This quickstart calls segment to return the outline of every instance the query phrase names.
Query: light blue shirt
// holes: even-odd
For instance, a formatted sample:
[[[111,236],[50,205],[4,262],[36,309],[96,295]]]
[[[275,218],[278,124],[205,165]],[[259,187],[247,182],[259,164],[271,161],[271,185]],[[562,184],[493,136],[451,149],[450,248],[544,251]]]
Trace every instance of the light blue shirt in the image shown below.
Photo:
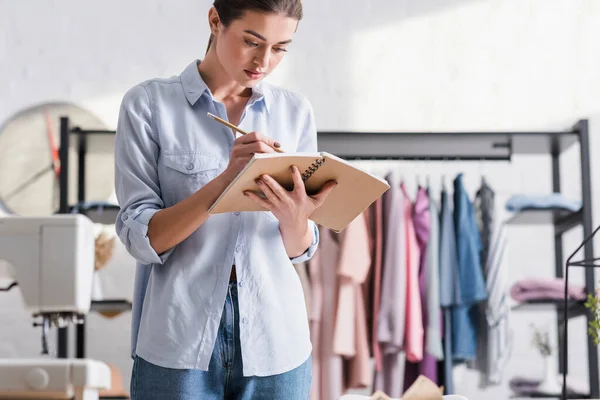
[[[132,354],[163,367],[207,370],[215,342],[229,282],[231,267],[235,263],[238,282],[240,337],[244,376],[264,376],[282,373],[298,366],[308,358],[312,350],[303,290],[293,264],[310,259],[317,248],[319,236],[316,224],[308,222],[314,233],[312,244],[302,256],[292,259],[287,256],[279,229],[278,220],[269,212],[249,212],[212,215],[188,238],[163,254],[157,254],[150,245],[147,235],[148,222],[156,212],[182,201],[218,175],[227,167],[234,140],[232,130],[207,117],[207,111],[227,120],[225,106],[214,98],[198,72],[196,59],[180,75],[165,79],[152,79],[135,86],[126,92],[120,108],[115,147],[115,179],[116,193],[121,210],[116,221],[117,235],[137,262],[134,290],[132,322]],[[304,96],[262,82],[256,87],[244,111],[239,126],[246,131],[258,131],[278,141],[286,152],[317,150],[317,138],[312,108]]]

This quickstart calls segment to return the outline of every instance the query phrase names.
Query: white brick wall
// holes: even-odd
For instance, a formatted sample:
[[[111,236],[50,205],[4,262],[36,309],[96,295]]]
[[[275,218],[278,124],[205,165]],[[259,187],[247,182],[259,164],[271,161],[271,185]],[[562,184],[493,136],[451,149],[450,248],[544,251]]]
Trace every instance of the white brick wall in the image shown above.
[[[367,0],[305,1],[306,20],[301,23],[292,51],[270,80],[306,94],[313,101],[320,130],[455,130],[562,129],[580,118],[600,116],[600,3],[594,0]],[[194,58],[203,56],[207,38],[206,16],[210,0],[80,2],[72,0],[52,1],[0,1],[0,127],[15,113],[39,103],[61,101],[74,103],[96,114],[109,127],[114,127],[121,95],[131,85],[150,77],[177,74]],[[511,282],[526,276],[553,274],[552,236],[550,228],[511,228],[508,264]],[[545,193],[551,189],[548,157],[522,157],[509,164],[486,165],[484,170],[496,188],[501,202],[514,192]],[[18,292],[0,295],[0,357],[36,356],[39,351],[39,330],[31,328],[29,316],[22,310]],[[121,367],[127,384],[129,380],[129,313],[110,320],[91,314],[88,326],[88,354]],[[553,312],[533,312],[515,314],[516,343],[507,375],[539,372],[540,360],[530,347],[528,321],[552,321]],[[134,263],[120,247],[118,255],[103,273],[105,293],[121,297],[131,295]],[[429,172],[436,183],[442,170],[447,174],[465,171],[471,190],[479,183],[480,164],[460,163],[447,165],[416,163],[404,166],[407,174]],[[570,363],[572,372],[584,379],[586,372],[584,338],[585,323],[582,319],[572,321]],[[457,377],[457,389],[471,398],[508,399],[507,385],[479,390],[476,374],[470,372]],[[578,195],[577,176],[564,171],[563,185],[568,194]],[[579,230],[568,237],[565,254],[581,239]],[[595,187],[595,223],[600,222],[600,191]],[[576,166],[576,148],[564,163]],[[598,154],[599,141],[595,138],[592,159]],[[600,133],[600,118],[591,124]],[[594,166],[592,179],[600,170]]]

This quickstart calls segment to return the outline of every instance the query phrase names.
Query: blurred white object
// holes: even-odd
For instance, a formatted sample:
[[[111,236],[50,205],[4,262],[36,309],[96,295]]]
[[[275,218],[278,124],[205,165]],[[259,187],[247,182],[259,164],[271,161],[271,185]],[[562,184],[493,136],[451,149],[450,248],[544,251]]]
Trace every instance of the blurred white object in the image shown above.
[[[0,359],[0,399],[18,400],[23,399],[36,399],[40,400],[51,399],[99,400],[98,394],[100,390],[110,389],[111,374],[110,369],[106,364],[97,361],[81,359]]]
[[[81,322],[90,309],[92,296],[95,254],[94,226],[91,220],[83,215],[64,214],[47,217],[28,217],[14,216],[0,217],[0,260],[8,261],[11,268],[4,268],[0,270],[9,280],[9,284],[3,283],[0,289],[21,291],[26,311],[42,321],[34,324],[42,327],[42,354],[49,354],[47,337],[50,327],[63,327]],[[53,399],[98,400],[99,390],[111,388],[111,369],[102,362],[86,359],[20,359],[0,359],[0,399]],[[0,304],[2,301],[2,291],[0,291]]]

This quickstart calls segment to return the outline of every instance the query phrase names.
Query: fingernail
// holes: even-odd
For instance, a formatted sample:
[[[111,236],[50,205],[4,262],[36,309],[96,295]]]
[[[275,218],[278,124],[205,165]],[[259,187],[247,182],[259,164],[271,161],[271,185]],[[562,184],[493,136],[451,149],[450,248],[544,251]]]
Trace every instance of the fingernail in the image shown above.
[[[279,142],[274,142],[274,147],[279,148],[281,146]]]
[[[294,166],[292,166],[294,165],[290,166],[290,171],[293,172],[294,172]]]
[[[258,179],[255,181],[257,185],[261,185],[262,183],[263,182],[259,179]]]
[[[249,196],[248,192],[245,191],[243,192],[244,196]]]

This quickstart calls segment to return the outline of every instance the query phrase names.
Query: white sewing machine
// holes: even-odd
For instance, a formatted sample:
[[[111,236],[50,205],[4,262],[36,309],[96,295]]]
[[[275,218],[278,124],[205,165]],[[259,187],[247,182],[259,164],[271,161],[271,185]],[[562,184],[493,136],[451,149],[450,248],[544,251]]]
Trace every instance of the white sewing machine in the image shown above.
[[[64,327],[71,323],[80,323],[81,317],[90,311],[94,266],[95,248],[93,223],[85,216],[73,214],[44,217],[24,217],[16,216],[0,217],[0,260],[8,261],[12,271],[9,278],[14,280],[12,284],[0,286],[3,290],[16,285],[12,290],[21,290],[26,311],[41,321],[33,324],[42,328],[42,354],[49,354],[47,338],[49,328]],[[43,357],[31,359],[0,359],[0,399],[58,399],[97,400],[99,391],[111,387],[111,375],[109,367],[104,363],[87,359],[60,359]],[[2,291],[0,291],[0,305],[2,301]]]

